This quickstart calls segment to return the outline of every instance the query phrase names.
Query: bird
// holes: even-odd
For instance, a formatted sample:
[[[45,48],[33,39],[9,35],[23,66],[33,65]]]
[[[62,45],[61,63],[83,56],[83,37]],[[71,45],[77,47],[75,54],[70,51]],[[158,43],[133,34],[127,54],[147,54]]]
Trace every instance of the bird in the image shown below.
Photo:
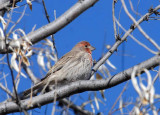
[[[27,95],[31,93],[32,92],[36,92],[37,95],[37,92],[44,92],[45,89],[50,86],[57,85],[63,85],[72,82],[80,80],[87,80],[90,78],[92,66],[93,66],[92,55],[92,51],[96,49],[92,46],[91,46],[89,42],[85,41],[82,41],[78,43],[72,48],[72,50],[67,53],[58,60],[48,72],[45,77],[40,80],[40,82],[39,82],[29,89],[23,92],[23,95]]]

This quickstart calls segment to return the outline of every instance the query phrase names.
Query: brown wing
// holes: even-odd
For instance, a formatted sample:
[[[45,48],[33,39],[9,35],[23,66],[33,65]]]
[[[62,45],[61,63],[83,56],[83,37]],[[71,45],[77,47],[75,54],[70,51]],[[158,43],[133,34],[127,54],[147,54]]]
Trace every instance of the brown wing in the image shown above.
[[[47,77],[54,73],[58,71],[62,68],[64,67],[65,63],[69,61],[70,59],[74,57],[74,58],[77,57],[76,55],[78,51],[71,51],[69,52],[60,58],[54,66],[53,64],[53,66],[48,72],[45,77],[40,80],[42,81],[46,79],[47,79]]]

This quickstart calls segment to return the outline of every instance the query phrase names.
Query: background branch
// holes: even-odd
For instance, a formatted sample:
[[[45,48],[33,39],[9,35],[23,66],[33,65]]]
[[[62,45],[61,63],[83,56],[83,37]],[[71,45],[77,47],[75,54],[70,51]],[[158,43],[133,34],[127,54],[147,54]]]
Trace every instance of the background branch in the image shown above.
[[[148,17],[155,12],[150,12],[148,13],[147,13],[142,17],[138,20],[136,25],[133,26],[135,27],[130,28],[123,36],[123,37],[114,44],[110,50],[109,48],[109,50],[102,58],[102,59],[93,67],[92,76],[96,70],[97,71],[98,68],[104,63],[105,63],[106,60],[112,55],[115,50],[116,52],[116,50],[121,43],[125,41],[128,36],[132,33],[134,29]],[[159,5],[153,10],[156,11],[159,9],[160,9],[160,5]]]

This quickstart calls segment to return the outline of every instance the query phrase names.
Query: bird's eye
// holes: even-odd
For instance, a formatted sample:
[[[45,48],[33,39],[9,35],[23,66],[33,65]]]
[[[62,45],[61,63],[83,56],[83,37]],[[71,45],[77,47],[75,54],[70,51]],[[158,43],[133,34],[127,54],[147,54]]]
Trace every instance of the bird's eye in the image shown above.
[[[87,46],[89,45],[85,45],[85,48],[89,47]]]

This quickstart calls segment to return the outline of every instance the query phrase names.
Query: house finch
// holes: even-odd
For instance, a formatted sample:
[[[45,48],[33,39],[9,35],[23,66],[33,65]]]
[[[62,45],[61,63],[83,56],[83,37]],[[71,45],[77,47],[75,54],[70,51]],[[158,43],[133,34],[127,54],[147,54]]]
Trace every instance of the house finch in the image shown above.
[[[30,89],[25,91],[23,94],[26,95],[30,94],[31,90],[34,92],[36,89],[37,91],[35,92],[39,92],[43,90],[47,87],[51,85],[60,84],[62,85],[67,83],[79,80],[86,80],[90,78],[92,63],[92,52],[95,48],[91,46],[89,42],[85,41],[82,41],[80,42],[74,46],[72,50],[59,59],[56,64],[52,67],[43,79],[38,83]]]

